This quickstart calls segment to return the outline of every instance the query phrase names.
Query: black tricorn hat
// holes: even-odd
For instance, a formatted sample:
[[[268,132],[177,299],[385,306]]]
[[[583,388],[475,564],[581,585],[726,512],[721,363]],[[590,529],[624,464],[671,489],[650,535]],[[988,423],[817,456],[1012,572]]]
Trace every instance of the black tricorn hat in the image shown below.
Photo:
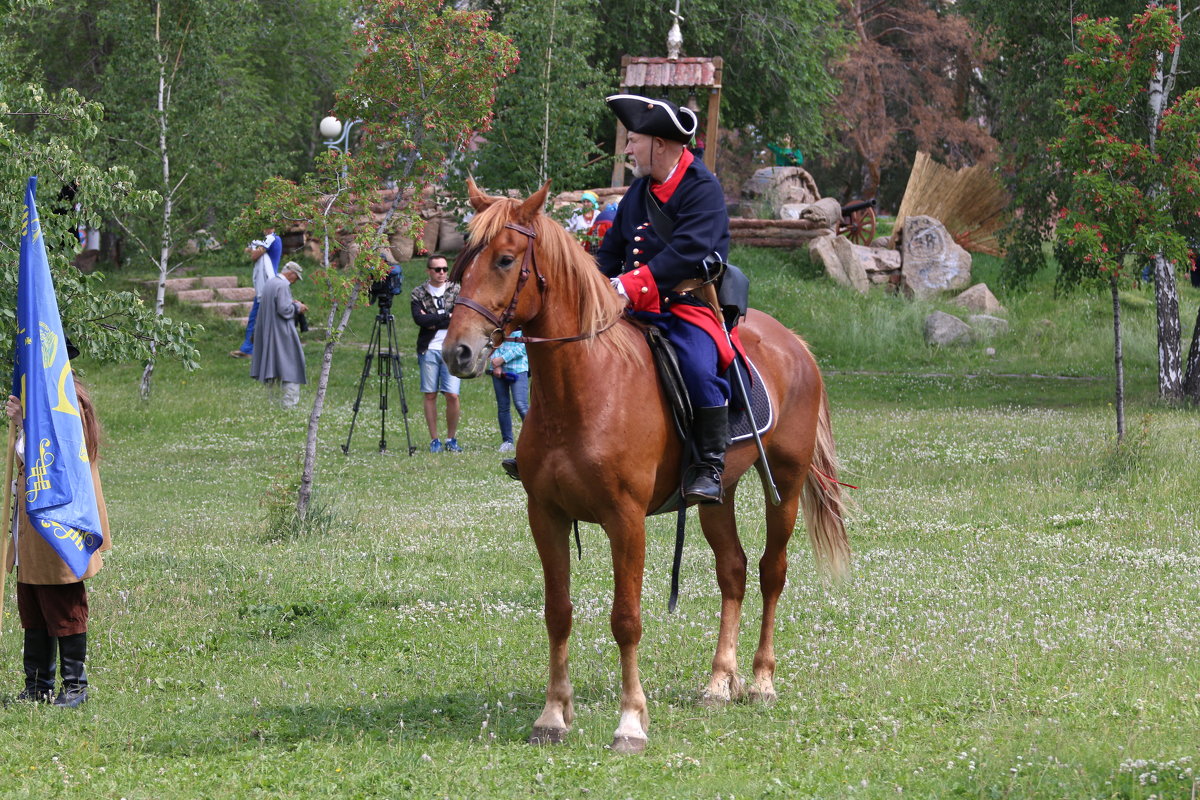
[[[696,132],[698,120],[694,112],[685,107],[680,107],[666,99],[653,99],[640,95],[618,94],[606,97],[606,102],[625,127],[629,131],[688,144]]]

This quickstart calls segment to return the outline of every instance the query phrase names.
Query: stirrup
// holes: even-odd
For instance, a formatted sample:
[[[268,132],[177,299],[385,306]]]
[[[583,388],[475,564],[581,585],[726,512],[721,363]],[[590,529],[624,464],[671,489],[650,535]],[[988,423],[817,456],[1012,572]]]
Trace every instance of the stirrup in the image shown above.
[[[519,481],[520,479],[517,462],[515,458],[507,458],[501,460],[501,466],[504,471],[511,479]]]

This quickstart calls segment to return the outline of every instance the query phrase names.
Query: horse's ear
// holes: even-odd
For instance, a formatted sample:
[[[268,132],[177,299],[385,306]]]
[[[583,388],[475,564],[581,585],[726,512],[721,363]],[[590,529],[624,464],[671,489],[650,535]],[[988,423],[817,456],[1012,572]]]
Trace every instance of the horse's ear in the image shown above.
[[[524,201],[520,207],[516,215],[517,221],[526,225],[530,224],[537,215],[541,212],[545,205],[550,186],[550,180],[547,180],[539,190]]]
[[[485,194],[479,189],[471,177],[467,177],[468,198],[471,205],[478,213],[491,206],[498,198],[492,197]]]

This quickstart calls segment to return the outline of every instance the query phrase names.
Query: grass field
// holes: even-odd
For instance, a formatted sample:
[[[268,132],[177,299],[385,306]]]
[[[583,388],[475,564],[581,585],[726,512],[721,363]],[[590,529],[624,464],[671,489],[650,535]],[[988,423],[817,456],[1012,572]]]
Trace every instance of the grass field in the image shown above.
[[[1155,400],[1153,311],[1147,292],[1126,298],[1129,441],[1114,447],[1110,305],[1105,294],[1002,296],[1014,329],[987,355],[982,344],[954,350],[927,349],[919,336],[929,304],[847,292],[778,253],[736,253],[754,279],[754,300],[808,338],[826,374],[845,480],[858,486],[849,528],[856,559],[852,581],[830,590],[815,577],[803,532],[795,539],[777,635],[779,703],[708,709],[697,704],[715,644],[719,603],[710,554],[693,519],[686,548],[680,609],[667,614],[673,519],[650,519],[641,667],[651,715],[650,746],[643,757],[616,757],[606,749],[617,721],[618,664],[608,625],[611,571],[602,530],[582,525],[583,559],[574,564],[572,662],[578,720],[567,745],[538,749],[523,743],[543,702],[546,662],[539,565],[525,522],[522,489],[502,476],[490,382],[464,384],[463,455],[406,455],[400,415],[391,416],[388,453],[376,452],[378,411],[364,408],[349,456],[341,454],[373,310],[361,310],[335,364],[320,446],[317,526],[302,536],[274,524],[295,485],[306,413],[276,411],[227,351],[241,339],[236,326],[205,317],[200,372],[161,366],[149,406],[136,398],[140,365],[83,365],[108,433],[102,468],[116,545],[103,572],[91,581],[91,700],[76,712],[17,704],[0,709],[0,798],[194,798],[756,798],[760,797],[1193,798],[1200,750],[1200,464],[1197,412],[1165,408]],[[21,688],[20,633],[10,584],[0,639],[1,695]],[[414,443],[425,449],[406,297],[397,303]],[[754,564],[764,536],[760,495],[746,486],[737,497],[744,543]],[[740,665],[748,673],[760,603],[748,592]],[[1184,328],[1190,334],[1200,294],[1188,286],[1183,295]],[[312,376],[322,343],[306,342]],[[986,281],[996,266],[983,259],[976,271]],[[312,286],[297,293],[319,307]]]

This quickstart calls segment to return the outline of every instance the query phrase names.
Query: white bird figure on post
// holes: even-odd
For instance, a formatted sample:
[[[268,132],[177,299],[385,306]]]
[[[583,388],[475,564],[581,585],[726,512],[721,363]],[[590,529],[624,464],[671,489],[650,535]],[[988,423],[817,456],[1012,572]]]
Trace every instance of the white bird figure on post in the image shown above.
[[[673,24],[668,33],[667,38],[667,45],[668,59],[674,61],[679,59],[682,47],[683,39],[679,22],[683,20],[679,12],[679,0],[676,0],[674,11],[670,12],[674,18]]]

